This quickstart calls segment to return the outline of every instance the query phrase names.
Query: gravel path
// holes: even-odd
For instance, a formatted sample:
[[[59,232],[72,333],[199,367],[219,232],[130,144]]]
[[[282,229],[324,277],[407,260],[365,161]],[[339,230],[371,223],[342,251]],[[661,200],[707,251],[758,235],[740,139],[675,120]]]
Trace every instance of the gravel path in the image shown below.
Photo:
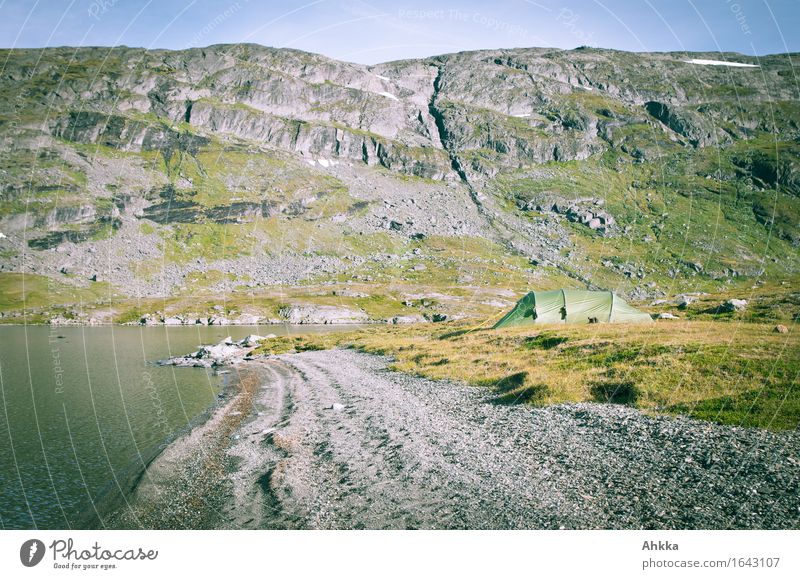
[[[544,408],[492,405],[487,391],[456,383],[428,380],[387,370],[387,359],[345,349],[288,355],[253,364],[252,369],[261,372],[263,386],[254,399],[254,416],[239,429],[240,435],[227,452],[238,466],[229,476],[230,495],[219,526],[238,528],[757,528],[797,528],[800,517],[800,438],[797,433],[777,434],[758,430],[718,426],[693,420],[646,416],[632,409],[615,405],[581,404]]]

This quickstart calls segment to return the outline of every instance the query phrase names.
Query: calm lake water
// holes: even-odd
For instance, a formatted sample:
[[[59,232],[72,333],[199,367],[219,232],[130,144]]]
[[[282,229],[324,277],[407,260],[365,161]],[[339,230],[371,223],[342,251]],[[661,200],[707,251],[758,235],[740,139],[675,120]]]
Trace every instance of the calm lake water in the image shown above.
[[[294,334],[337,330],[335,326],[224,327],[101,327],[85,328],[0,326],[0,528],[103,528],[99,517],[126,494],[147,463],[170,441],[205,414],[233,374],[216,375],[213,371],[199,368],[159,367],[153,361],[194,351],[201,344],[215,343],[229,335],[237,340],[251,333]]]

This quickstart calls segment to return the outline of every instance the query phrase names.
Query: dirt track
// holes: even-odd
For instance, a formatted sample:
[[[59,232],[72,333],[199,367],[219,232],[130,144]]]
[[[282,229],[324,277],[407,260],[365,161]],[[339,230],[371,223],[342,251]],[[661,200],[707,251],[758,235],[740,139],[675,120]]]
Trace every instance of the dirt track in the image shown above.
[[[245,422],[228,452],[237,466],[229,475],[229,492],[215,526],[241,528],[797,528],[800,514],[800,442],[796,433],[778,435],[759,430],[722,427],[687,419],[655,418],[621,406],[588,404],[558,406],[542,409],[491,404],[487,391],[450,382],[435,382],[386,370],[387,360],[351,351],[333,351],[302,353],[253,363],[251,369],[261,375],[262,388],[255,398],[254,419]]]

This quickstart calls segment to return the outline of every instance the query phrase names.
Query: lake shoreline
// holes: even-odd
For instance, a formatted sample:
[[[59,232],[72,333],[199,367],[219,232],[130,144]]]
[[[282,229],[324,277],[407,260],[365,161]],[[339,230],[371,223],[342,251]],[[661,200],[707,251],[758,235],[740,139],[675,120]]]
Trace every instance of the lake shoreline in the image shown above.
[[[218,525],[219,507],[223,504],[218,483],[224,476],[226,468],[226,452],[240,427],[251,416],[248,410],[252,405],[252,397],[261,384],[250,368],[233,367],[227,367],[229,379],[215,402],[159,450],[141,471],[136,481],[124,498],[107,513],[106,527],[116,529],[152,529],[214,528]]]
[[[131,465],[130,471],[121,477],[125,482],[122,489],[118,488],[111,488],[101,493],[100,497],[95,501],[94,508],[96,514],[89,516],[79,527],[85,529],[108,528],[116,528],[113,524],[108,527],[108,522],[119,518],[120,514],[129,506],[139,487],[144,482],[151,467],[167,451],[198,428],[203,428],[214,416],[220,409],[225,407],[235,396],[239,389],[239,375],[226,369],[221,373],[223,377],[220,391],[212,403],[191,419],[189,423],[168,436],[148,454],[146,459],[142,462]],[[215,371],[214,375],[219,376],[221,372]]]
[[[798,464],[793,460],[800,441],[795,434],[718,425],[682,417],[651,416],[618,404],[580,403],[537,407],[492,403],[492,393],[454,380],[431,380],[388,369],[392,359],[347,349],[328,349],[261,358],[232,366],[242,379],[242,389],[204,424],[175,442],[153,464],[137,498],[150,501],[156,516],[144,522],[148,529],[241,529],[558,528],[769,529],[796,528]]]

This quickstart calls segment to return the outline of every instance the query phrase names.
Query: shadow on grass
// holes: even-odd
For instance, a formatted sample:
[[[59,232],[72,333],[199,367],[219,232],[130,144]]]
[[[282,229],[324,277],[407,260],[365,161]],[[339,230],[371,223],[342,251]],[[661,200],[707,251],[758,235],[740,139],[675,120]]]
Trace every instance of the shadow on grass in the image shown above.
[[[776,386],[769,386],[762,389],[751,390],[737,395],[728,395],[702,400],[694,404],[675,404],[664,409],[669,413],[686,415],[694,418],[728,425],[763,428],[776,431],[785,430],[795,430],[800,428],[800,401],[787,395],[787,389]]]
[[[527,377],[527,372],[518,372],[505,377],[495,383],[490,385],[497,395],[489,400],[490,403],[498,405],[513,405],[531,402],[537,402],[543,400],[548,390],[546,385],[542,384],[525,385],[525,381]]]
[[[475,331],[474,329],[460,329],[462,330],[457,330],[445,333],[437,337],[438,340],[444,340],[452,338],[461,336]]]
[[[567,337],[552,335],[544,333],[536,336],[527,337],[523,342],[523,347],[527,349],[539,349],[550,350],[568,341]]]
[[[618,382],[601,382],[595,383],[590,387],[590,392],[595,401],[605,403],[610,403],[628,405],[633,405],[639,397],[639,391],[634,382],[626,381]]]

